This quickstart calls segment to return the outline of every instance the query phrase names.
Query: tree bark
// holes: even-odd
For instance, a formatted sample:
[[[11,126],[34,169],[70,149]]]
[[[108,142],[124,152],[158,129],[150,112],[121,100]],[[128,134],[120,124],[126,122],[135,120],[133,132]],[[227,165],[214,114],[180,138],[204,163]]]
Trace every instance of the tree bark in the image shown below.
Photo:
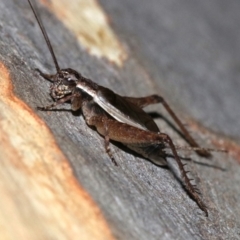
[[[208,219],[183,188],[175,166],[174,159],[168,158],[173,170],[159,167],[118,145],[110,144],[119,167],[114,166],[105,151],[103,138],[95,131],[87,126],[80,113],[71,113],[69,104],[60,107],[58,111],[44,112],[38,111],[35,107],[48,105],[52,100],[49,95],[49,83],[40,77],[35,68],[47,73],[55,73],[54,64],[27,1],[2,0],[0,4],[0,154],[1,165],[0,176],[1,181],[0,190],[0,239],[238,239],[240,232],[240,205],[239,200],[240,162],[239,89],[239,47],[240,33],[238,26],[240,21],[239,10],[240,1],[232,0],[227,4],[222,0],[192,2],[187,0],[161,1],[124,0],[76,1],[42,1],[39,7],[40,15],[48,33],[60,66],[64,68],[72,68],[99,84],[107,87],[124,96],[139,97],[154,94],[160,94],[167,100],[200,145],[209,148],[224,148],[228,150],[228,154],[214,152],[211,160],[199,157],[193,152],[179,152],[180,156],[193,159],[186,162],[208,208],[209,214]],[[174,122],[166,113],[160,104],[146,109],[147,112],[158,112],[163,116],[155,120],[163,133],[169,134],[177,145],[188,146],[174,126]]]

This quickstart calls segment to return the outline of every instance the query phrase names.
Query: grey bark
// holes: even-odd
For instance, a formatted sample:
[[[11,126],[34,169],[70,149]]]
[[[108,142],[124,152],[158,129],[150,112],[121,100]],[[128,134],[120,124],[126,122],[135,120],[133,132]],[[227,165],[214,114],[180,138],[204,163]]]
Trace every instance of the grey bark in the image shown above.
[[[137,0],[100,0],[101,5],[110,18],[114,30],[128,50],[129,58],[121,70],[105,60],[90,56],[76,41],[73,35],[53,16],[46,10],[42,9],[41,15],[47,28],[61,67],[71,67],[96,82],[112,89],[122,95],[141,96],[157,93],[162,94],[184,120],[190,118],[219,134],[219,138],[231,137],[238,143],[240,139],[239,107],[240,97],[239,65],[240,59],[239,45],[240,41],[239,16],[240,1],[234,0],[228,1],[218,0],[210,1],[168,0],[164,1],[152,0],[147,1]],[[213,154],[213,160],[202,159],[193,153],[190,155],[193,160],[200,163],[188,164],[193,176],[202,191],[202,196],[210,210],[208,219],[188,195],[174,175],[169,169],[160,168],[145,160],[116,146],[111,146],[119,167],[114,166],[105,152],[103,139],[95,132],[87,127],[82,117],[67,111],[58,111],[50,113],[35,111],[43,118],[53,133],[60,147],[70,161],[78,180],[99,205],[117,239],[240,239],[240,205],[239,196],[240,169],[238,159],[225,154]],[[3,0],[0,4],[0,58],[10,69],[16,94],[34,109],[47,104],[51,101],[49,94],[49,84],[39,77],[33,68],[39,68],[46,72],[54,72],[52,61],[27,3],[23,1]],[[162,131],[170,134],[178,145],[187,145],[177,133],[163,119],[156,119]],[[208,147],[208,137],[199,132],[193,132],[193,136],[203,146]],[[165,114],[160,105],[146,110]],[[71,109],[67,104],[64,109]],[[182,156],[190,156],[186,152]],[[165,116],[171,121],[170,116]],[[218,166],[226,170],[220,170]]]

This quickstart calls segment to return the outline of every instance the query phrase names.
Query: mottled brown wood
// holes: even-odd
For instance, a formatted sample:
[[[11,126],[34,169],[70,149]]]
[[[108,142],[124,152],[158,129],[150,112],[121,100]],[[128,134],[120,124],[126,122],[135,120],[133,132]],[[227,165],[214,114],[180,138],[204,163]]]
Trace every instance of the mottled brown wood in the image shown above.
[[[0,107],[1,111],[0,124],[0,147],[1,169],[0,176],[2,185],[0,189],[1,197],[0,220],[1,224],[0,233],[0,239],[77,239],[76,236],[81,236],[81,239],[113,239],[110,231],[100,211],[91,198],[77,182],[73,175],[72,170],[69,163],[59,149],[54,140],[52,134],[43,122],[35,113],[13,94],[12,90],[12,80],[7,69],[1,62],[0,67]]]
[[[71,67],[100,84],[112,89],[122,95],[136,97],[158,94],[164,96],[192,132],[197,142],[206,147],[227,147],[230,151],[229,155],[216,153],[210,161],[199,157],[195,153],[181,152],[182,157],[191,157],[194,161],[187,163],[209,209],[209,218],[205,217],[194,201],[190,198],[177,179],[169,169],[160,168],[119,146],[110,145],[119,167],[114,166],[104,148],[104,139],[87,126],[80,114],[72,114],[67,104],[62,111],[46,112],[38,112],[35,107],[46,105],[51,102],[49,95],[49,83],[43,80],[33,69],[38,68],[45,72],[54,73],[52,61],[38,27],[26,1],[2,0],[0,4],[0,29],[1,92],[0,111],[1,144],[0,203],[1,239],[66,239],[84,239],[81,231],[86,232],[86,239],[111,239],[111,231],[116,239],[238,239],[240,226],[239,184],[240,180],[239,156],[239,87],[239,46],[240,34],[238,30],[240,20],[238,0],[232,0],[226,5],[224,0],[202,1],[176,0],[172,1],[110,0],[101,0],[99,6],[104,9],[104,14],[109,20],[119,43],[118,47],[125,57],[118,66],[102,56],[96,57],[80,41],[75,31],[65,24],[67,5],[62,10],[62,18],[52,13],[52,9],[41,7],[41,13],[61,67]],[[179,146],[187,144],[176,131],[162,119],[155,120],[163,133],[169,134]],[[158,112],[171,119],[161,107],[157,105],[146,110]],[[14,95],[4,95],[5,88],[13,83]],[[10,72],[9,82],[5,82],[4,72]],[[3,99],[12,103],[6,105]],[[170,160],[175,170],[174,161]]]

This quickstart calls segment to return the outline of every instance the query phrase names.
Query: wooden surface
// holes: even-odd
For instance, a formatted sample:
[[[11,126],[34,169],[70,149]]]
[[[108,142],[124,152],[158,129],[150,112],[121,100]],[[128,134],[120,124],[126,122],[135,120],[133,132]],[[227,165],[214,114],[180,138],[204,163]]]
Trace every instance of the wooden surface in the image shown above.
[[[36,106],[43,106],[51,102],[48,83],[38,76],[34,69],[39,67],[42,71],[53,73],[55,68],[27,1],[3,0],[0,4],[0,137],[0,157],[1,163],[0,180],[0,239],[183,239],[240,239],[240,192],[239,188],[240,176],[240,113],[239,109],[240,95],[239,66],[240,58],[239,1],[233,0],[226,2],[222,0],[204,1],[177,0],[171,1],[111,0],[91,1],[91,8],[83,8],[83,1],[77,1],[72,9],[63,1],[58,1],[57,10],[54,2],[43,1],[40,10],[42,18],[54,47],[60,66],[64,68],[71,67],[100,84],[110,88],[122,95],[141,96],[156,93],[163,95],[186,124],[194,137],[202,146],[228,148],[229,154],[214,153],[211,160],[204,159],[191,152],[182,152],[180,156],[191,157],[194,162],[188,162],[188,167],[202,192],[202,196],[209,209],[208,219],[188,195],[170,169],[160,168],[118,146],[111,146],[119,166],[114,166],[105,152],[103,139],[94,131],[87,127],[80,113],[74,114],[67,110],[70,106],[66,104],[61,111],[43,112],[36,111]],[[168,133],[177,145],[187,145],[178,133],[161,117],[156,120],[162,131]],[[99,16],[96,29],[70,11],[79,7],[79,17],[86,13],[93,18]],[[157,112],[172,121],[159,104],[146,110],[150,112]],[[69,21],[77,24],[70,29]],[[78,27],[87,28],[81,32]],[[173,166],[174,160],[168,159]],[[118,50],[114,56],[114,48]]]

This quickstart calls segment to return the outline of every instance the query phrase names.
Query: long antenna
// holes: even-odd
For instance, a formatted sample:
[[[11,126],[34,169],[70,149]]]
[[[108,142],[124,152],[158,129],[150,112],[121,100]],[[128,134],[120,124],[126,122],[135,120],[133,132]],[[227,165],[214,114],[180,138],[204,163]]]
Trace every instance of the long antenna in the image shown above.
[[[38,23],[45,40],[47,44],[49,50],[53,59],[57,72],[61,71],[60,70],[60,68],[57,61],[56,57],[54,53],[53,48],[50,41],[46,31],[40,17],[38,16],[37,12],[34,8],[32,2],[29,0],[28,1],[30,6],[33,12]]]

